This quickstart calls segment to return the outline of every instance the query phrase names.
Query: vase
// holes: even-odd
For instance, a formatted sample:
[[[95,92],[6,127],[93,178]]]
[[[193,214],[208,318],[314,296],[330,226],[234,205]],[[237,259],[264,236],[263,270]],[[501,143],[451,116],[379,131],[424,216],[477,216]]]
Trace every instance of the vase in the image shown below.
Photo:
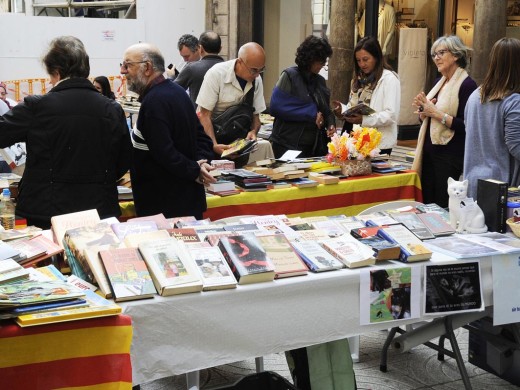
[[[348,176],[355,176],[370,175],[372,172],[371,159],[366,159],[364,160],[348,160],[341,163],[341,171],[343,175]]]

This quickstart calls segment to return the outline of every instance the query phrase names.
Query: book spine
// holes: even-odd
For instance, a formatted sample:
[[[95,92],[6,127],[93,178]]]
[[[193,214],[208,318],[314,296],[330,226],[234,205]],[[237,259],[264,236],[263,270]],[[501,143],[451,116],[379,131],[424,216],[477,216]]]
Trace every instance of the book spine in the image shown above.
[[[507,229],[507,223],[506,225],[507,216],[507,204],[508,184],[504,183],[499,185],[499,203],[497,213],[497,223],[498,221],[497,231],[501,233],[506,233]]]

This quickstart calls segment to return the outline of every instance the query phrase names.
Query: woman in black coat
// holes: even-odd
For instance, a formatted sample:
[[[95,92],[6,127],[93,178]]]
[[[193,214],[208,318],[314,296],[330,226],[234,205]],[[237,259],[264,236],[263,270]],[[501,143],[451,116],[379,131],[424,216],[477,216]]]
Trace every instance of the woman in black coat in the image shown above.
[[[89,59],[82,42],[75,37],[65,36],[53,39],[43,61],[53,87],[46,95],[25,97],[24,101],[0,118],[0,147],[6,147],[17,142],[25,142],[27,150],[26,166],[19,187],[16,214],[27,219],[27,223],[45,229],[50,227],[51,216],[96,208],[101,218],[120,215],[116,182],[130,168],[132,148],[128,129],[123,110],[117,103],[102,96],[87,78],[90,72]]]

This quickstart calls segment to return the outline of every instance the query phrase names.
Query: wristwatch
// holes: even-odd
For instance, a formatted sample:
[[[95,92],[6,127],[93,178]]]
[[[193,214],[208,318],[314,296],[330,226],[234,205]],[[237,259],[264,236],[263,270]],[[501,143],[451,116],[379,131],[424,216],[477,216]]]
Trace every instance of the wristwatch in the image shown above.
[[[446,125],[447,117],[448,119],[448,115],[446,112],[443,116],[442,121],[441,119],[441,124],[444,125]]]

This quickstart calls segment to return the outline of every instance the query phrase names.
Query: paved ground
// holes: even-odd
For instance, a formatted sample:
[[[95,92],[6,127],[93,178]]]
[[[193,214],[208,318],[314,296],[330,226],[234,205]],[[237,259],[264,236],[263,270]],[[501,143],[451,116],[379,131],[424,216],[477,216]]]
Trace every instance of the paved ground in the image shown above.
[[[443,362],[437,360],[437,352],[424,346],[414,348],[411,352],[405,353],[390,350],[388,358],[388,373],[383,373],[379,370],[381,349],[386,337],[387,332],[375,332],[361,336],[360,355],[360,361],[354,365],[359,390],[453,390],[464,389],[455,360],[447,357]],[[245,375],[255,373],[255,361],[250,360],[213,368],[201,371],[200,382],[202,389],[209,389],[222,386],[228,387]],[[469,363],[465,364],[474,390],[499,390],[517,389],[519,388]],[[186,390],[185,377],[181,375],[155,381],[141,386],[141,390]],[[264,357],[265,369],[276,372],[290,380],[284,353]],[[457,329],[457,338],[462,355],[467,363],[468,333],[463,329]]]

